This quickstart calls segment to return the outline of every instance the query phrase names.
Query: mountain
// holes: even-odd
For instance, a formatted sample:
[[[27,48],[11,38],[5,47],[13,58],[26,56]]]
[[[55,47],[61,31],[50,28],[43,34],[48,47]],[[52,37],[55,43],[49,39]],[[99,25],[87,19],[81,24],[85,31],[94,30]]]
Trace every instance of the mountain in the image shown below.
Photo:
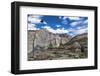
[[[28,30],[28,59],[29,61],[36,60],[52,60],[57,59],[55,60],[60,59],[74,59],[83,58],[87,58],[88,56],[88,36],[87,38],[88,34],[86,33],[80,34],[73,37],[72,37],[65,33],[61,34],[56,33],[55,35],[54,33],[47,31],[49,30],[43,29],[39,30]]]
[[[52,46],[52,47],[56,47],[55,48],[60,46],[60,44],[66,44],[71,38],[72,37],[66,34],[67,33],[63,34],[56,34],[52,33],[45,29],[40,29],[42,30],[34,30],[36,31],[32,30],[28,30],[28,53],[29,53],[33,51],[38,51],[42,50],[40,51],[47,49]]]
[[[74,52],[78,50],[76,49],[80,50],[78,52],[80,51],[86,53],[87,53],[88,46],[87,48],[88,44],[88,39],[87,35],[88,37],[87,33],[84,33],[76,36],[71,39],[70,40],[69,42],[64,45],[64,46],[66,49],[70,49],[72,52],[74,49]]]

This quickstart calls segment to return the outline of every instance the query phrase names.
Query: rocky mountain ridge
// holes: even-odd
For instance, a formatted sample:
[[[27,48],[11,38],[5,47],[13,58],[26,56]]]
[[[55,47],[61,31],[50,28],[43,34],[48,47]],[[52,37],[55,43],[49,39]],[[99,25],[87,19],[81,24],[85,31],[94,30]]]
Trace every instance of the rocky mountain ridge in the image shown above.
[[[59,34],[55,33],[57,34],[52,33],[45,29],[41,29],[43,30],[28,30],[28,48],[29,60],[38,60],[53,59],[58,59],[62,58],[60,59],[75,58],[86,58],[87,56],[88,51],[87,53],[88,46],[87,48],[88,45],[87,43],[88,38],[87,37],[87,33],[85,33],[72,37],[65,33],[66,34]],[[34,58],[33,56],[32,52],[33,54],[34,52]]]
[[[60,44],[64,44],[68,42],[71,38],[72,37],[66,34],[56,34],[52,33],[45,29],[41,29],[43,30],[39,30],[33,31],[35,30],[29,30],[28,33],[28,45],[29,49],[28,47],[28,52],[30,52],[34,50],[40,50],[41,49],[42,50],[47,49],[51,44],[53,48],[54,47],[59,47]]]

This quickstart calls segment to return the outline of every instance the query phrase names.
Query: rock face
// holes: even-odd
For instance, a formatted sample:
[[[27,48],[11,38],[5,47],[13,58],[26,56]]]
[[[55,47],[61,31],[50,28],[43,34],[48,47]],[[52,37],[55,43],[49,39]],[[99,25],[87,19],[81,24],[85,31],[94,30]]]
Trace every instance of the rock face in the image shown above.
[[[31,30],[33,31],[29,30],[31,31],[28,31],[28,41],[27,39],[28,43],[28,52],[29,54],[32,50],[33,46],[33,40],[35,37],[35,31]]]
[[[58,47],[61,45],[59,44],[64,44],[68,42],[71,38],[69,35],[65,34],[54,34],[45,29],[41,29],[43,30],[39,30],[33,31],[34,30],[28,31],[28,53],[29,53],[36,50],[38,51],[39,50],[44,50],[51,46],[54,47]]]
[[[71,44],[66,44],[65,47],[67,49],[72,49],[73,48],[74,49],[79,48],[80,50],[81,46],[78,42],[74,41],[76,42],[69,43]]]
[[[60,59],[74,59],[83,58],[87,58],[88,56],[88,39],[87,35],[88,37],[87,33],[84,33],[76,36],[72,38],[72,37],[66,34],[56,34],[52,33],[45,29],[41,29],[43,30],[28,31],[28,61],[39,60],[52,60],[57,59],[55,60]]]
[[[88,41],[87,34],[88,33],[85,33],[78,35],[72,38],[69,42],[65,44],[65,48],[68,49],[75,49],[73,50],[78,49],[79,49],[83,52],[87,52]]]
[[[87,43],[87,39],[88,41],[87,36],[88,36],[87,33],[83,33],[83,34],[78,35],[72,38],[69,42],[69,43],[77,41],[78,42],[82,45]],[[86,43],[83,43],[84,42]]]

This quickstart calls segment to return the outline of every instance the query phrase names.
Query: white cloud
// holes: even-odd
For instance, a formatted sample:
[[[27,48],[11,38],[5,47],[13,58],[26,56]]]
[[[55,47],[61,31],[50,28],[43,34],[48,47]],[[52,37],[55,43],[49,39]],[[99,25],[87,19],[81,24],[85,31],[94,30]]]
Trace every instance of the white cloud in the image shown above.
[[[41,23],[41,19],[37,18],[28,17],[28,21],[32,23],[39,24],[37,23]]]
[[[33,24],[28,24],[28,30],[39,30],[39,28],[34,27],[37,25]]]
[[[83,22],[84,24],[88,23],[88,20],[86,20]]]
[[[43,19],[39,19],[42,17],[40,16],[29,16],[28,19],[29,22],[33,24],[41,24],[39,23],[47,24],[47,22],[41,20]]]
[[[78,27],[75,29],[79,29],[78,30],[82,28],[83,27]]]
[[[69,24],[73,27],[74,27],[79,25],[83,22],[81,21],[76,21]]]
[[[81,18],[80,17],[76,17],[72,16],[74,17],[64,16],[63,19],[64,20],[68,18],[71,20],[80,20]]]
[[[84,25],[76,27],[77,30],[83,29],[87,28],[87,25]]]
[[[85,33],[89,30],[86,28],[75,29],[71,28],[72,29],[68,29],[68,33],[74,36],[75,35]]]
[[[59,19],[62,19],[62,16],[59,16]]]
[[[80,20],[82,18],[78,17],[67,17],[71,20]]]
[[[56,27],[60,27],[62,25],[56,25]]]
[[[67,20],[63,20],[62,23],[62,24],[66,24],[67,26],[68,22]]]
[[[70,31],[68,32],[75,30],[72,28],[70,28],[66,30]]]
[[[85,33],[89,30],[87,28],[83,28],[85,29],[76,30],[76,34],[80,34]]]
[[[54,29],[49,26],[46,26],[42,27],[53,33],[68,33],[68,31],[66,29],[62,28],[54,30]]]
[[[64,20],[69,17],[64,16],[63,18]]]
[[[47,24],[47,22],[43,21],[43,24]]]
[[[79,23],[77,22],[73,22],[69,24],[73,27],[77,25]]]

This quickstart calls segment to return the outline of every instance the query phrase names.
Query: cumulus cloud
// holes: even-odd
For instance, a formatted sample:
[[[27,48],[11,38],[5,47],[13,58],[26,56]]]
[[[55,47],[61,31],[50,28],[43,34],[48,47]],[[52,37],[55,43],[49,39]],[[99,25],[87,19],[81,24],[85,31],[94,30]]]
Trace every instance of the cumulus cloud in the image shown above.
[[[76,17],[72,16],[74,17],[65,16],[62,18],[61,16],[58,18],[62,19],[61,18],[64,20],[68,18],[68,19],[73,20],[81,20],[81,18],[80,17]]]
[[[76,34],[79,34],[86,33],[88,29],[86,28],[78,30],[77,29]]]
[[[67,17],[71,20],[80,20],[82,18],[78,17]]]
[[[40,18],[43,16],[37,16],[29,15],[28,18],[28,22],[32,23],[33,24],[40,24],[41,23],[46,24],[48,23],[44,21]]]
[[[87,24],[88,23],[88,19],[83,22],[85,24]]]
[[[28,30],[39,30],[39,28],[34,27],[37,25],[33,24],[28,24]]]
[[[60,27],[62,25],[56,25],[56,27]]]
[[[62,16],[59,16],[59,19],[62,19]]]
[[[79,22],[73,22],[69,24],[73,27],[79,24],[77,23]]]
[[[73,27],[81,25],[81,23],[84,21],[75,21],[69,24]]]
[[[68,33],[68,31],[66,29],[62,28],[54,30],[54,29],[49,26],[46,26],[42,27],[53,33]]]
[[[78,30],[83,28],[79,26],[80,27],[76,27],[77,30],[78,28]]]
[[[47,22],[43,21],[43,24],[47,24]]]
[[[64,16],[63,18],[64,20],[69,17]]]
[[[62,24],[66,24],[67,26],[68,22],[67,20],[63,20],[62,23]]]
[[[28,17],[28,21],[31,23],[35,23],[36,24],[41,23],[41,19],[38,18]]]
[[[68,33],[73,36],[77,35],[78,34],[87,33],[88,29],[87,28],[83,28],[75,29],[71,28],[73,29],[68,29]]]

